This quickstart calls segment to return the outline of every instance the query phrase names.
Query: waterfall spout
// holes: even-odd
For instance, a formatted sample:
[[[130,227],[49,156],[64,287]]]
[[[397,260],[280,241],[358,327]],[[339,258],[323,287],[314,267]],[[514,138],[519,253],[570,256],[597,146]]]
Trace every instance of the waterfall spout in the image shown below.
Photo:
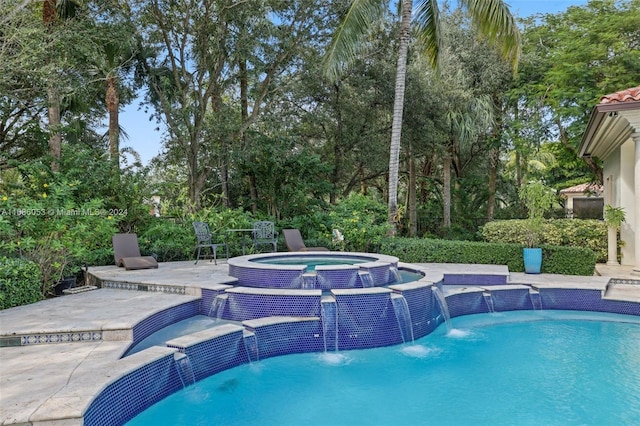
[[[432,286],[432,291],[435,297],[441,312],[444,318],[444,321],[447,328],[447,331],[449,334],[452,330],[451,321],[447,303],[444,295],[440,289],[436,286]]]
[[[189,358],[186,354],[180,353],[176,353],[174,356],[174,364],[178,373],[180,379],[184,388],[189,386],[195,384],[195,376],[191,362]]]
[[[538,290],[530,289],[529,294],[532,305],[533,310],[542,310],[542,300],[540,294]]]
[[[324,348],[324,352],[334,351],[338,351],[338,332],[337,303],[335,299],[330,296],[322,297],[321,306],[321,316],[323,332]]]
[[[372,275],[367,271],[361,271],[357,273],[359,274],[358,275],[363,288],[367,288],[374,287],[374,283]]]
[[[495,313],[494,303],[493,300],[491,292],[487,291],[483,292],[483,297],[488,309],[489,313]]]
[[[257,337],[254,332],[249,331],[244,329],[243,334],[243,340],[249,363],[255,362],[259,361],[259,351],[258,346]]]
[[[392,265],[389,269],[390,275],[390,284],[394,283],[399,284],[403,282],[402,277],[397,267],[393,266]]]
[[[391,294],[391,300],[398,324],[403,341],[403,343],[411,343],[414,341],[413,326],[408,304],[404,296],[399,294]]]
[[[220,294],[222,295],[218,295],[213,299],[209,313],[209,316],[215,318],[219,320],[223,318],[225,308],[228,297],[229,296],[225,294]]]

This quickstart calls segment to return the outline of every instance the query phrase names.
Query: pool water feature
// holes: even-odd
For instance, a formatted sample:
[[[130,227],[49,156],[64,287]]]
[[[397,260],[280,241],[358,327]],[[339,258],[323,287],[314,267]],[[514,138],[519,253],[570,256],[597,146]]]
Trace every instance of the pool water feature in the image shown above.
[[[216,326],[221,323],[219,319],[204,315],[196,315],[185,319],[163,328],[150,335],[141,341],[136,343],[126,352],[124,356],[128,356],[148,348],[159,345],[164,346],[166,342],[178,336],[190,334]]]
[[[290,255],[285,254],[263,257],[259,257],[255,259],[250,259],[251,262],[274,265],[305,265],[307,271],[313,271],[317,266],[336,265],[355,265],[370,262],[375,262],[377,258],[368,256],[359,256],[347,255],[341,256],[325,255],[300,255],[302,254]]]
[[[389,285],[397,282],[402,278],[398,271],[398,258],[381,254],[342,252],[302,252],[248,255],[229,259],[229,275],[237,278],[239,286],[268,288],[307,289],[313,288],[327,290],[339,288],[364,288]]]
[[[640,416],[640,318],[626,315],[561,311],[522,311],[493,314],[470,315],[452,319],[454,328],[466,331],[459,337],[447,335],[442,327],[408,347],[396,346],[359,351],[341,352],[339,360],[317,354],[300,354],[264,359],[257,364],[241,366],[221,372],[167,398],[130,421],[128,426],[214,424],[235,425],[298,425],[483,424],[501,425],[580,424],[636,424]]]
[[[446,334],[447,339],[464,340],[475,334],[467,329],[454,328],[448,334],[443,331],[445,327],[437,327],[445,321],[433,288],[442,289],[452,321],[460,321],[461,316],[490,312],[485,299],[488,290],[496,313],[484,316],[493,320],[503,318],[507,311],[526,310],[535,315],[546,315],[549,310],[604,311],[640,317],[640,303],[606,298],[604,290],[590,286],[549,286],[540,288],[530,285],[506,283],[504,273],[497,277],[456,273],[453,277],[432,273],[416,281],[363,288],[322,290],[318,289],[259,288],[247,286],[218,285],[202,289],[201,312],[209,312],[214,298],[220,295],[228,296],[221,325],[167,342],[168,348],[154,348],[141,355],[155,356],[155,362],[148,362],[115,380],[97,396],[84,413],[84,425],[120,425],[150,406],[182,388],[173,360],[174,350],[187,355],[192,362],[196,384],[188,389],[195,389],[209,377],[243,365],[260,371],[272,357],[300,353],[313,353],[322,365],[345,366],[358,362],[351,349],[388,347],[392,345],[404,356],[417,359],[427,359],[439,353],[441,348],[424,345],[420,339],[430,335]],[[405,298],[409,312],[406,322],[398,319],[391,300],[399,295]],[[322,301],[335,301],[335,315],[325,312],[325,319],[337,318],[334,323],[323,323],[321,305]],[[412,326],[415,342],[403,344],[402,323]],[[255,416],[262,425],[269,417]],[[256,339],[244,339],[248,332],[253,333]],[[224,384],[224,390],[232,390],[237,387]],[[156,313],[153,318],[165,318],[164,313]],[[134,328],[134,335],[145,335]],[[245,395],[253,403],[252,393]],[[175,314],[169,313],[165,317],[174,318]],[[188,419],[183,424],[193,424]],[[384,265],[388,273],[391,267]],[[191,394],[197,399],[203,396]]]

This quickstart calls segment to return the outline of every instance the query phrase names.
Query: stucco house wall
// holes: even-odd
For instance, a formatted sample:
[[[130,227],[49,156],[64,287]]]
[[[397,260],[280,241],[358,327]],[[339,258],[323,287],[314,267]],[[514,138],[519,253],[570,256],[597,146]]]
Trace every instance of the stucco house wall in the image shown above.
[[[583,157],[598,157],[603,163],[604,202],[615,207],[622,207],[625,212],[625,221],[620,232],[620,237],[624,242],[621,264],[634,266],[634,273],[640,274],[640,86],[607,95],[602,97],[600,103],[594,107],[579,148],[579,154]]]

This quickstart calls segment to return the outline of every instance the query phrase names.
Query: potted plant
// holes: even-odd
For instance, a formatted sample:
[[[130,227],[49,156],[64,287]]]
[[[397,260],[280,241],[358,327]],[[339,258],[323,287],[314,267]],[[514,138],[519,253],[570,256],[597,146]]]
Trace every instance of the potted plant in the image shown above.
[[[625,219],[625,213],[623,207],[614,207],[608,204],[604,207],[604,220],[608,228],[608,258],[607,265],[619,265],[617,258],[617,235]]]
[[[542,265],[542,249],[538,247],[542,238],[544,222],[544,214],[550,210],[555,200],[555,194],[553,190],[547,187],[540,181],[533,181],[521,187],[519,195],[527,210],[528,216],[526,223],[526,243],[527,247],[523,249],[523,256],[525,271],[527,273],[540,273]]]

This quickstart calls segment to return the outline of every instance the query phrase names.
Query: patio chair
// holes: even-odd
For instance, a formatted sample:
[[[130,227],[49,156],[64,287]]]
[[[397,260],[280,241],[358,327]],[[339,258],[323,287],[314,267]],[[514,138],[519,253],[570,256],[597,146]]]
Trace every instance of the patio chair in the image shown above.
[[[212,234],[207,223],[203,222],[193,222],[193,226],[195,231],[197,241],[196,246],[197,251],[195,264],[197,264],[200,258],[207,258],[212,259],[217,266],[217,251],[219,247],[224,247],[226,251],[226,258],[229,259],[229,252],[228,245],[225,238],[223,238],[223,242],[217,243],[212,243]],[[210,251],[210,255],[205,255],[202,251],[202,249],[207,249]]]
[[[268,245],[273,248],[273,252],[277,252],[277,234],[274,223],[269,221],[259,221],[253,223],[253,238],[254,250],[258,251],[259,246],[264,245]]]
[[[142,256],[139,248],[137,236],[135,233],[121,233],[112,236],[112,241],[114,252],[114,256],[115,264],[120,267],[123,267],[127,270],[150,269],[158,269],[158,263],[154,256]]]
[[[302,238],[300,231],[297,229],[283,229],[282,231],[285,241],[286,245],[290,252],[321,251],[329,251],[329,249],[325,247],[306,247]]]

